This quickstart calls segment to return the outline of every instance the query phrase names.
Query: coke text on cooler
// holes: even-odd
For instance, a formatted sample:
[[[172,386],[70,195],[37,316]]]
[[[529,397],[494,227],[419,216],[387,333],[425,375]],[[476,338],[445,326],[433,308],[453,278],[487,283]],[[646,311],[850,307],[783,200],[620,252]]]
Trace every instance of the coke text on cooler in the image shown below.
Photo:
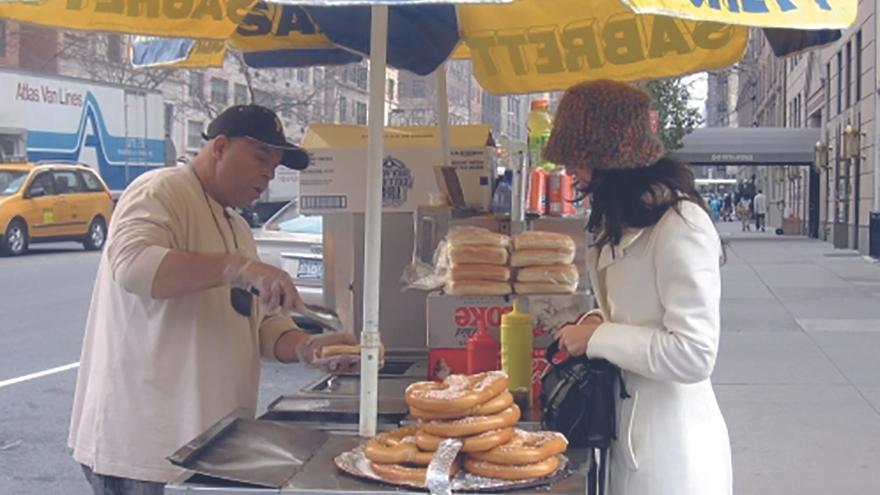
[[[506,313],[512,311],[512,306],[508,305],[506,306],[494,306],[490,307],[484,306],[459,306],[455,308],[454,319],[456,327],[469,327],[478,328],[482,322],[488,328],[499,328],[502,316]]]

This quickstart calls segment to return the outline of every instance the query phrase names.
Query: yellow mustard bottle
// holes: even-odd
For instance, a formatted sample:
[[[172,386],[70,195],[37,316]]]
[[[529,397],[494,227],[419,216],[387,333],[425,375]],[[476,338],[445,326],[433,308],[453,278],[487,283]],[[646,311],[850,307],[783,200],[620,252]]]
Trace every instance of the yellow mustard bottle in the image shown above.
[[[516,403],[522,408],[532,407],[532,347],[533,327],[531,314],[521,310],[519,302],[515,300],[513,311],[503,315],[501,321],[501,360],[502,368],[509,376],[509,389],[513,396]]]

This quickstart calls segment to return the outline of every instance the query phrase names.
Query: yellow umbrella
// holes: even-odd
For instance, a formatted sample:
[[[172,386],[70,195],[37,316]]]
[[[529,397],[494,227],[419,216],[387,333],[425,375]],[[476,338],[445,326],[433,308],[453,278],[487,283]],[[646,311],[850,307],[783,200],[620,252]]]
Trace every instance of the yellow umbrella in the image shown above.
[[[563,89],[586,79],[636,80],[668,77],[733,65],[743,55],[748,39],[748,26],[808,29],[842,28],[852,23],[857,15],[857,0],[692,0],[517,0],[512,3],[458,4],[456,34],[461,42],[454,57],[472,59],[476,78],[485,89],[498,95]],[[351,3],[315,0],[268,2],[251,0],[45,0],[40,2],[0,3],[0,17],[64,28],[107,31],[198,39],[175,52],[164,50],[162,56],[142,62],[145,66],[184,67],[206,67],[222,65],[226,48],[203,40],[224,40],[228,48],[262,56],[263,63],[272,64],[272,54],[282,51],[323,50],[337,55],[331,63],[345,63],[354,59],[338,56],[339,48],[365,56],[369,43],[340,44],[336,35],[326,36],[322,31],[340,30],[324,24],[329,16],[319,17],[314,6]],[[434,9],[403,0],[395,4],[410,4],[407,16],[428,27],[433,21],[432,12],[420,13],[419,9]],[[427,50],[432,40],[389,44],[390,60],[394,65],[394,50]],[[332,23],[341,24],[343,30],[368,30],[368,25],[344,25],[349,12],[341,9],[332,16]],[[448,55],[449,49],[424,64],[433,71]],[[329,63],[320,57],[312,57],[302,63]],[[290,58],[279,58],[274,64],[289,66]],[[392,9],[392,40],[395,29]]]

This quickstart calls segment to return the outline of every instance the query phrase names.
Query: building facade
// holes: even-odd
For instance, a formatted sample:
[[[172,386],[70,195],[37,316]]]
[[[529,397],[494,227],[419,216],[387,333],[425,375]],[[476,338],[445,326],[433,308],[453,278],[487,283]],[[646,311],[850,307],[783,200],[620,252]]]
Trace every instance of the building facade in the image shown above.
[[[123,35],[67,32],[0,21],[0,65],[50,75],[74,77],[162,93],[165,101],[162,111],[166,135],[171,138],[179,155],[193,155],[201,146],[201,133],[211,119],[228,106],[236,104],[257,103],[273,109],[279,114],[289,138],[299,140],[310,122],[366,125],[368,117],[368,62],[343,66],[254,70],[245,66],[237,55],[229,54],[222,68],[191,70],[133,70],[126,57],[128,39]],[[398,70],[388,69],[386,76],[386,102],[391,114],[397,107]]]
[[[754,174],[757,187],[768,195],[771,208],[767,224],[773,227],[798,224],[800,232],[831,242],[838,248],[854,249],[866,254],[871,250],[869,228],[871,211],[880,211],[880,168],[874,147],[880,130],[874,123],[878,99],[877,56],[875,34],[877,30],[876,2],[860,2],[857,22],[844,32],[840,41],[822,48],[783,59],[776,58],[761,32],[754,32],[744,60],[731,70],[737,76],[736,89],[731,89],[730,77],[723,83],[710,81],[707,111],[711,121],[722,126],[791,127],[821,128],[821,141],[815,144],[818,161],[814,167],[779,166],[773,167],[739,167],[738,178],[748,181]],[[725,94],[729,99],[735,92],[735,105],[727,110],[727,122],[720,111]]]
[[[520,95],[495,96],[482,89],[474,77],[470,61],[452,61],[447,64],[447,88],[450,125],[459,125],[485,123],[492,127],[493,134],[499,143],[525,143],[527,135],[526,124],[528,111],[529,97]],[[435,125],[437,121],[437,84],[436,75],[420,76],[406,72],[399,72],[399,105],[391,119],[392,125]]]

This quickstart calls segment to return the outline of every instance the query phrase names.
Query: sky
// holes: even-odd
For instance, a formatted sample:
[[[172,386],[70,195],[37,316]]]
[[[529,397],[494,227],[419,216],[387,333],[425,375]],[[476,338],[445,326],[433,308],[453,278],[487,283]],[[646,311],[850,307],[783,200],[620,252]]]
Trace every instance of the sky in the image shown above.
[[[684,81],[689,84],[689,86],[691,93],[691,99],[689,103],[690,107],[697,109],[701,112],[704,122],[706,119],[706,109],[705,105],[707,96],[708,86],[708,74],[703,72],[684,77]]]

